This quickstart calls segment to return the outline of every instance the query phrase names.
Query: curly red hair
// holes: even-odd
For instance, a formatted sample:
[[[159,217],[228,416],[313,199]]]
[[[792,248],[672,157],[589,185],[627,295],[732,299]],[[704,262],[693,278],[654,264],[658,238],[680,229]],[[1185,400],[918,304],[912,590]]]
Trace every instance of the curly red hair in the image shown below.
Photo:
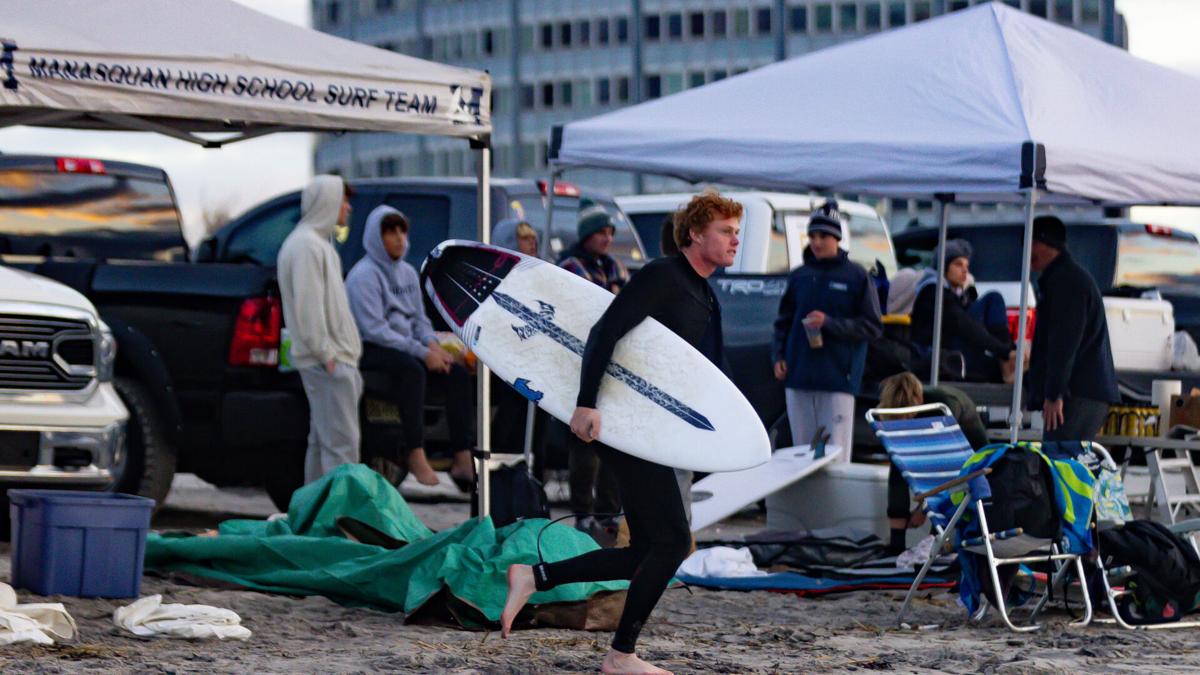
[[[692,198],[689,203],[673,215],[674,224],[673,237],[678,248],[683,249],[692,243],[691,235],[702,231],[714,220],[732,218],[740,219],[743,213],[743,206],[735,200],[724,197],[714,188],[709,188]]]

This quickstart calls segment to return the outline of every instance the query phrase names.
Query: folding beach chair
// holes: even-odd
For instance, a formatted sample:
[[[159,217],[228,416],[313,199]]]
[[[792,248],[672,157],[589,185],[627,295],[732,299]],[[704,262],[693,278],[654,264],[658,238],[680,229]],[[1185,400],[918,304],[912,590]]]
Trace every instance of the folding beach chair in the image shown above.
[[[1120,483],[1120,468],[1107,450],[1101,444],[1093,442],[1083,442],[1076,444],[1064,444],[1059,451],[1073,456],[1098,476],[1107,475],[1096,483],[1096,501],[1097,505],[1095,525],[1097,530],[1121,526],[1130,513],[1130,508]],[[1130,624],[1122,616],[1119,610],[1120,599],[1134,592],[1122,585],[1133,576],[1133,569],[1128,566],[1105,568],[1104,555],[1097,535],[1097,551],[1094,560],[1105,596],[1109,617],[1096,617],[1096,623],[1115,624],[1130,630],[1146,630],[1200,627],[1200,620],[1150,624]],[[1186,538],[1195,550],[1196,542],[1190,535],[1200,531],[1200,519],[1193,519],[1168,526],[1169,530]],[[1062,587],[1065,569],[1060,569],[1053,582]],[[1044,449],[1050,452],[1057,451],[1044,445]],[[1110,502],[1106,508],[1099,508],[1104,502]]]
[[[1014,623],[1006,606],[999,568],[1014,565],[1051,562],[1058,566],[1073,565],[1078,575],[1083,578],[1082,560],[1078,554],[1061,552],[1058,542],[1025,535],[1020,527],[993,533],[988,526],[985,505],[990,503],[991,491],[986,479],[991,470],[984,468],[961,475],[962,466],[975,454],[947,407],[939,403],[905,408],[873,409],[865,415],[933,525],[936,537],[929,556],[909,590],[896,622],[901,622],[929,568],[944,549],[968,509],[973,509],[979,528],[979,535],[954,541],[954,549],[984,556],[996,606],[1010,630],[1024,632],[1038,629],[1037,617],[1045,606],[1052,588],[1048,585],[1026,624],[1018,626]],[[1087,625],[1093,615],[1090,600],[1084,593],[1084,616],[1072,625]],[[941,416],[886,420],[880,417],[902,416],[939,411]],[[955,493],[963,493],[948,519],[945,503]],[[986,604],[974,616],[982,616]]]

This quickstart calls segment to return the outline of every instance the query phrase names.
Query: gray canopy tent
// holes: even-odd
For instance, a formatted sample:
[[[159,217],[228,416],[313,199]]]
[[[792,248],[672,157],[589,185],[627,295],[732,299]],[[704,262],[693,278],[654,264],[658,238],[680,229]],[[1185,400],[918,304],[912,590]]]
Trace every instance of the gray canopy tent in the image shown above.
[[[829,192],[938,201],[942,243],[946,236],[950,205],[956,202],[1011,202],[1025,205],[1025,227],[1017,359],[1023,361],[1026,345],[1032,224],[1037,204],[1116,206],[1200,204],[1200,134],[1195,133],[1194,111],[1200,108],[1200,80],[1147,62],[1083,34],[993,2],[786,61],[688,91],[555,128],[551,135],[551,181],[566,169],[584,167],[648,173],[762,189]],[[1012,395],[1011,436],[1015,441],[1021,418],[1021,377]],[[941,345],[942,295],[936,299],[933,363],[938,363]],[[944,245],[937,270],[944,271]]]
[[[487,243],[490,235],[490,195],[491,79],[486,73],[422,60],[289,24],[228,0],[123,0],[116,2],[57,0],[52,3],[0,0],[4,23],[0,40],[0,128],[19,125],[101,130],[151,131],[211,148],[272,133],[290,131],[326,132],[367,131],[425,134],[463,138],[478,152],[478,239]],[[479,442],[484,451],[491,447],[486,412],[490,395],[486,367],[480,367]]]

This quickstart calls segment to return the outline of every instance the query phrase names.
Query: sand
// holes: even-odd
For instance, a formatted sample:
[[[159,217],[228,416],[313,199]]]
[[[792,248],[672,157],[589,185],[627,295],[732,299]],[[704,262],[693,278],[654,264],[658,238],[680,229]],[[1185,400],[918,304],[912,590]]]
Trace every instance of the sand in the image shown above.
[[[669,589],[641,636],[640,655],[677,673],[776,673],[868,671],[961,673],[1200,672],[1200,631],[1134,632],[1094,625],[1081,630],[1067,627],[1068,615],[1050,612],[1045,630],[1031,634],[1012,634],[993,618],[982,625],[969,625],[953,596],[941,590],[922,592],[910,623],[937,627],[919,630],[893,628],[902,593],[865,592],[811,599],[766,592],[748,593]],[[343,607],[320,597],[294,598],[251,592],[195,588],[148,575],[143,582],[142,594],[161,593],[167,602],[199,603],[234,609],[255,635],[247,642],[192,641],[136,638],[112,626],[112,610],[130,601],[60,597],[42,599],[18,590],[21,602],[63,601],[80,626],[76,642],[50,647],[18,645],[0,649],[0,669],[4,672],[57,673],[92,672],[379,672],[526,673],[595,672],[608,644],[610,634],[544,629],[518,631],[506,642],[495,632],[470,632],[440,627],[404,625],[400,615]],[[271,510],[269,500],[254,490],[217,491],[185,477],[155,522],[160,528],[203,527],[231,515],[263,515]],[[419,515],[435,528],[454,525],[467,515],[465,504],[414,504]],[[752,514],[725,525],[716,537],[761,527],[761,519]],[[0,578],[8,578],[8,555],[0,555]]]

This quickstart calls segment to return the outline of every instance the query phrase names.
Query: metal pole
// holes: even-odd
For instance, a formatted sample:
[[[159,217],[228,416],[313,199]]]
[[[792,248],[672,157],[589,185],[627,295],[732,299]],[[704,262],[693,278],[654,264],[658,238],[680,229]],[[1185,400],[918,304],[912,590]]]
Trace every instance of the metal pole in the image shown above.
[[[523,452],[526,464],[527,471],[531,477],[534,473],[533,464],[533,449],[534,433],[535,415],[537,408],[536,403],[529,401],[527,405],[525,433],[524,437]]]
[[[487,458],[491,448],[490,409],[490,370],[484,363],[478,362],[476,371],[478,407],[477,412],[477,431],[478,447],[483,456],[478,458],[476,467],[480,517],[490,516],[490,481],[487,475]],[[491,172],[490,138],[484,141],[479,149],[477,174],[478,182],[478,240],[485,244],[490,243],[491,211],[491,196],[490,192]]]
[[[549,241],[552,235],[552,227],[554,203],[554,197],[556,188],[556,184],[560,174],[560,170],[552,169],[546,184],[546,193],[544,197],[544,204],[546,216],[546,226],[539,240],[539,257],[544,260],[548,260],[548,251]]]
[[[944,299],[943,291],[946,256],[946,245],[948,234],[949,198],[938,197],[939,211],[939,253],[937,263],[937,289],[935,293],[935,308],[930,381],[931,387],[939,384]]]
[[[1024,360],[1026,348],[1028,301],[1031,271],[1031,255],[1034,213],[1038,197],[1038,189],[1032,188],[1026,193],[1024,238],[1023,242],[1020,311],[1018,322],[1018,335],[1012,403],[1009,420],[1010,428],[1010,442],[1016,443],[1023,416],[1021,410]]]

